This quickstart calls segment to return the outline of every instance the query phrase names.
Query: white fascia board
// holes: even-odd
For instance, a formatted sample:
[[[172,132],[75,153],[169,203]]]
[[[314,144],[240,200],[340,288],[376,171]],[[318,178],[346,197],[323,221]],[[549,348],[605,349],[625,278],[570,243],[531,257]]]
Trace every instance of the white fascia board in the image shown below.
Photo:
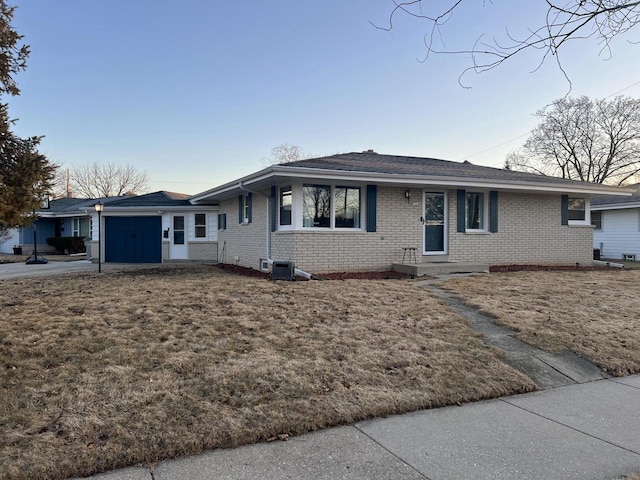
[[[212,196],[218,196],[239,187],[240,184],[253,183],[258,179],[258,180],[266,178],[273,175],[274,166],[271,166],[264,169],[236,180],[227,183],[217,187],[215,187],[204,192],[193,195],[188,200],[192,202],[197,202],[208,198]]]
[[[86,212],[83,210],[78,210],[77,212],[69,213],[71,212],[57,213],[53,212],[43,213],[38,213],[38,218],[64,218],[83,217],[87,216],[91,212]]]
[[[451,177],[406,175],[375,173],[366,173],[325,170],[295,168],[295,170],[281,166],[273,168],[279,176],[304,178],[309,177],[316,179],[354,181],[368,183],[410,185],[434,185],[450,187],[467,187],[483,189],[497,188],[501,189],[527,191],[535,191],[551,193],[574,193],[594,195],[610,195],[631,196],[631,192],[622,190],[617,187],[609,187],[601,185],[583,184],[579,182],[575,184],[557,185],[544,182],[520,182],[486,179],[477,179],[462,177]]]
[[[106,206],[101,214],[110,213],[129,213],[133,214],[144,213],[159,213],[172,211],[181,212],[200,212],[205,210],[208,211],[217,211],[220,207],[216,205],[191,205],[189,206],[159,206],[137,207],[110,207]]]
[[[640,208],[640,202],[634,202],[636,203],[613,204],[605,204],[601,205],[591,206],[590,210],[595,211],[615,210]]]
[[[544,182],[510,181],[487,179],[478,179],[461,177],[425,176],[364,172],[348,172],[336,170],[327,170],[311,168],[289,167],[282,165],[275,165],[256,173],[194,196],[190,200],[195,202],[212,197],[219,198],[236,190],[242,190],[242,186],[249,187],[253,184],[275,176],[288,178],[358,182],[406,186],[414,185],[419,186],[429,185],[456,188],[498,189],[515,191],[547,193],[569,193],[574,194],[608,196],[614,195],[631,196],[632,192],[613,187],[576,182],[575,184],[556,184]]]

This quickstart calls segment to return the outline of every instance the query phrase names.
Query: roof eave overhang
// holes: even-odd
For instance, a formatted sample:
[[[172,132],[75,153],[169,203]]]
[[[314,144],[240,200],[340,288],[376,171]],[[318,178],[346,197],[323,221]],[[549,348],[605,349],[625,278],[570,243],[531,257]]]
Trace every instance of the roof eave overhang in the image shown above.
[[[632,203],[624,203],[612,204],[592,205],[591,210],[597,211],[612,210],[629,209],[640,208],[640,202],[636,202]]]
[[[629,196],[633,193],[619,188],[578,182],[572,183],[553,183],[541,181],[520,181],[444,176],[408,175],[367,172],[359,172],[316,169],[312,168],[289,167],[277,165],[240,179],[191,197],[192,202],[223,199],[271,179],[283,180],[287,178],[307,178],[317,180],[331,180],[354,181],[366,183],[386,184],[392,186],[420,186],[435,185],[453,188],[469,188],[505,190],[526,192],[579,194],[594,196],[610,196],[614,195]]]

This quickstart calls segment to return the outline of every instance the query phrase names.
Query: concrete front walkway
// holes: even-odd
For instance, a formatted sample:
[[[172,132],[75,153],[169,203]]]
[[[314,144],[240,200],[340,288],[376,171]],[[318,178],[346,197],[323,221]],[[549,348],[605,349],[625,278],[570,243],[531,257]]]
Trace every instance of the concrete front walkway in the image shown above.
[[[571,351],[565,351],[557,353],[547,352],[517,339],[517,331],[496,324],[491,316],[484,314],[477,308],[466,304],[463,299],[446,290],[442,286],[441,280],[456,276],[452,275],[418,282],[417,284],[429,290],[443,300],[455,311],[468,320],[471,327],[483,335],[485,343],[503,351],[505,355],[505,362],[526,375],[534,381],[539,389],[553,388],[572,384],[589,382],[610,377],[598,367]]]
[[[498,480],[539,479],[613,480],[640,470],[640,375],[625,378],[601,380],[555,388],[527,394],[361,422],[355,425],[333,428],[293,438],[285,442],[264,443],[232,449],[218,450],[189,458],[165,461],[151,467],[136,467],[91,477],[96,480],[324,479],[361,479]]]

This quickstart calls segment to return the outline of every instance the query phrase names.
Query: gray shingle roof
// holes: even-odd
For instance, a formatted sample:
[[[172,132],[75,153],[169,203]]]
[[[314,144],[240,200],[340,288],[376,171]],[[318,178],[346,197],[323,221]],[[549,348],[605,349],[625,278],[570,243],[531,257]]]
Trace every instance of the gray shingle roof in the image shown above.
[[[76,198],[57,198],[49,201],[49,208],[45,209],[53,213],[58,213],[70,210],[76,210],[78,206],[86,201],[86,199]]]
[[[479,179],[530,182],[535,181],[556,184],[574,184],[574,181],[565,179],[509,170],[475,165],[468,162],[456,162],[431,158],[426,158],[390,155],[367,152],[353,152],[324,157],[307,159],[284,164],[281,166],[299,168],[309,168],[356,172],[362,172],[403,175],[415,175],[441,177],[475,178]]]
[[[640,203],[640,194],[634,194],[629,197],[610,196],[598,198],[591,199],[591,206],[616,205],[635,204]]]
[[[125,197],[121,199],[109,202],[108,207],[149,207],[188,206],[192,204],[189,201],[189,195],[179,193],[162,191],[160,191],[142,195]]]

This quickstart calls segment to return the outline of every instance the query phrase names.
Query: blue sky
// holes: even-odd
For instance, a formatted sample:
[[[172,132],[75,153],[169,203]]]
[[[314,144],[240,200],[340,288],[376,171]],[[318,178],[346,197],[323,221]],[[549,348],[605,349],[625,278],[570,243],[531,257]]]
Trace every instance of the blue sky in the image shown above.
[[[423,156],[501,167],[507,154],[521,145],[537,122],[532,113],[567,93],[568,85],[552,60],[534,73],[540,55],[533,51],[482,75],[470,74],[464,78],[470,89],[460,88],[457,78],[470,60],[461,56],[434,56],[424,63],[416,61],[425,55],[422,37],[429,25],[415,19],[399,16],[391,33],[375,29],[369,22],[384,24],[393,5],[390,0],[328,0],[323,2],[275,1],[159,0],[19,0],[14,24],[32,50],[27,70],[17,76],[22,96],[9,99],[11,116],[19,119],[15,129],[19,135],[45,135],[41,150],[53,161],[66,166],[95,162],[129,163],[150,174],[150,189],[196,193],[265,167],[263,160],[276,145],[287,143],[300,146],[305,154],[316,156],[371,149],[381,153]],[[601,98],[617,93],[640,97],[640,46],[627,42],[640,40],[640,31],[613,43],[613,57],[607,61],[594,40],[572,44],[561,59],[573,83],[572,94]],[[448,49],[469,48],[482,33],[504,38],[506,25],[516,35],[545,15],[543,0],[488,2],[468,2],[445,27],[442,35]]]

